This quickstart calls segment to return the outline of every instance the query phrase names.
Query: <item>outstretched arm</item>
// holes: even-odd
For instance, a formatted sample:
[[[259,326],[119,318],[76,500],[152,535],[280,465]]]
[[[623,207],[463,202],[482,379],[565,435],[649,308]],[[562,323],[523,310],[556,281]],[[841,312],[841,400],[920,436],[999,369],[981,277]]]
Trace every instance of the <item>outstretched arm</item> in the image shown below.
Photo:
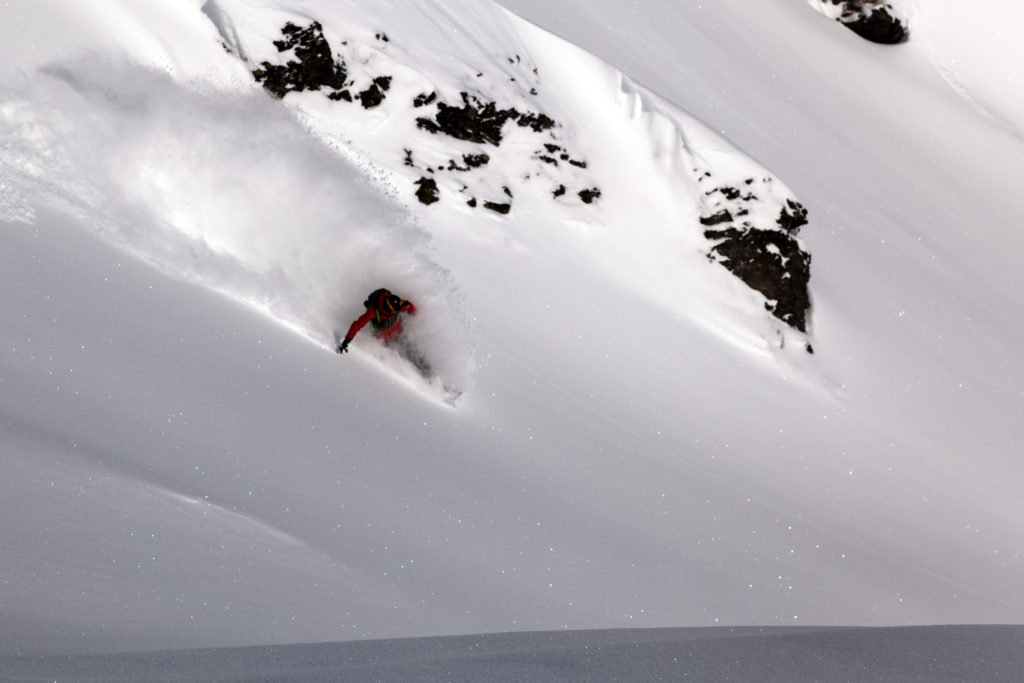
[[[338,353],[343,353],[347,351],[347,347],[362,328],[374,318],[374,311],[368,308],[363,314],[352,323],[345,337],[338,347]]]

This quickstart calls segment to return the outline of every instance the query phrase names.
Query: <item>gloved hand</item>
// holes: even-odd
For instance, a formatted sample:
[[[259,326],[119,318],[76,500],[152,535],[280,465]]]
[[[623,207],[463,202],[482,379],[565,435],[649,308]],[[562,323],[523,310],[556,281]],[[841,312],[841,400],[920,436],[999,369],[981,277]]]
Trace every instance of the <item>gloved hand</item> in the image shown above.
[[[339,344],[336,350],[338,354],[342,354],[347,352],[351,340],[346,338]]]

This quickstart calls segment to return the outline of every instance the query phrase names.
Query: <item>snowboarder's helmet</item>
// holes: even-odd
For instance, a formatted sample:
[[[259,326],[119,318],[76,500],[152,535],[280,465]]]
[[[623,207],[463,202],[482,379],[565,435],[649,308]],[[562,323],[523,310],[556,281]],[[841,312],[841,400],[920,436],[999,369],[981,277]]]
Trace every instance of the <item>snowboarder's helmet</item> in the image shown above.
[[[402,300],[397,296],[392,294],[382,298],[381,306],[382,310],[389,314],[397,313],[401,308]]]

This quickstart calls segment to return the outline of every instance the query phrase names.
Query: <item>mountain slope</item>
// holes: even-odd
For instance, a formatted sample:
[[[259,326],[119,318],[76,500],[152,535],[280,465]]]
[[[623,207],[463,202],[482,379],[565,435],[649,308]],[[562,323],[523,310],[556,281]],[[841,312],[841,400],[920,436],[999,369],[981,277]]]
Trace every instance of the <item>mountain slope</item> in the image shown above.
[[[570,6],[548,27],[601,54],[607,64],[487,3],[246,3],[109,3],[89,10],[55,1],[14,8],[21,36],[40,26],[77,39],[33,53],[21,38],[6,42],[0,171],[4,309],[0,448],[5,462],[0,640],[7,652],[102,651],[559,628],[725,624],[1016,622],[1024,611],[1015,452],[1021,433],[1017,233],[1005,228],[1023,207],[1009,190],[1020,164],[1016,143],[952,90],[917,49],[880,52],[800,6],[620,7],[613,2]],[[813,257],[810,335],[791,330],[763,309],[766,301],[709,258],[700,218],[707,201],[693,162],[730,181],[773,177],[764,220],[794,196],[810,210],[802,239]],[[392,286],[423,309],[412,331],[445,376],[467,389],[454,411],[419,393],[363,339],[341,360],[325,348],[379,283]],[[363,92],[378,75],[392,77],[382,104],[371,108],[308,91],[271,99],[249,72],[281,54],[272,45],[287,22],[318,22]],[[464,93],[544,113],[560,124],[545,134],[506,123],[501,146],[447,139],[418,127],[410,100],[429,89],[454,107]],[[440,172],[440,165],[484,150],[493,157],[485,172]],[[421,206],[414,183],[430,167],[439,180],[440,202]],[[554,182],[602,191],[594,203],[551,196]],[[534,155],[547,142],[587,166],[550,165]],[[508,215],[483,209],[482,200],[505,196],[513,194]],[[618,26],[620,40],[603,39],[605,22]],[[462,184],[481,199],[470,208]]]

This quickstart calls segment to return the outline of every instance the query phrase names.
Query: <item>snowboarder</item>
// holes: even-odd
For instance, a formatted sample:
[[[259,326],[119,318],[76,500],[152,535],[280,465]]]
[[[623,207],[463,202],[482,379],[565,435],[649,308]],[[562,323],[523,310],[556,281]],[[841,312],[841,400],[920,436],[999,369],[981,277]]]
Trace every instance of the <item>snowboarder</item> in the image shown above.
[[[339,354],[347,352],[349,344],[363,327],[368,323],[372,325],[375,337],[387,345],[398,339],[402,332],[401,313],[407,313],[411,315],[416,315],[416,308],[412,303],[397,296],[384,287],[376,290],[368,296],[364,303],[366,310],[360,317],[353,321],[347,333],[336,349]]]
[[[340,354],[346,353],[351,342],[363,327],[370,323],[374,330],[374,336],[410,364],[425,379],[440,386],[442,400],[451,405],[462,394],[461,390],[453,388],[438,377],[427,358],[403,332],[402,314],[416,315],[417,309],[411,302],[401,298],[384,287],[370,294],[364,302],[365,312],[352,322],[345,337],[339,340],[336,350]]]

